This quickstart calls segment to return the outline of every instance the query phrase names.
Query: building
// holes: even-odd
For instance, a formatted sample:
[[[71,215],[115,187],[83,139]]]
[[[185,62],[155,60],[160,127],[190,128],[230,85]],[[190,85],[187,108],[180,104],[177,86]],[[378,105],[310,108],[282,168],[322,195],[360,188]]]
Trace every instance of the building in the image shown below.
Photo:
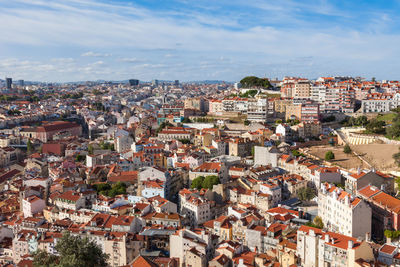
[[[316,168],[312,174],[310,176],[311,180],[316,188],[320,188],[322,183],[326,183],[337,184],[341,183],[342,177],[340,170],[338,167],[319,167],[321,168]]]
[[[129,81],[129,85],[132,86],[138,86],[139,84],[139,80],[135,79],[130,79]]]
[[[314,122],[302,122],[297,125],[293,126],[293,128],[297,129],[298,136],[301,138],[314,138],[319,137],[322,133],[322,126],[320,122],[318,121]]]
[[[220,162],[205,162],[196,168],[192,171],[189,172],[189,178],[190,184],[196,178],[200,176],[205,176],[203,177],[212,176],[218,176],[221,182],[222,183],[226,182],[228,178],[228,169],[226,165],[224,163]]]
[[[363,113],[380,112],[384,113],[385,112],[389,112],[393,109],[397,108],[400,104],[400,94],[398,93],[394,94],[376,93],[372,93],[374,94],[368,94],[366,99],[361,100],[361,110]]]
[[[188,259],[189,262],[198,264],[198,262],[185,258],[188,256],[187,251],[191,250],[194,248],[200,253],[205,256],[207,260],[211,260],[214,255],[214,246],[211,234],[203,230],[196,229],[192,231],[186,228],[179,230],[174,234],[170,235],[170,257],[174,257],[179,258],[180,266],[203,266],[201,265],[187,265]],[[199,263],[203,263],[202,259]]]
[[[132,145],[134,140],[133,139],[132,137],[124,135],[120,135],[116,137],[115,142],[115,150],[120,153],[123,152],[127,151],[127,150],[131,149],[131,145]]]
[[[301,110],[300,119],[302,122],[311,123],[315,123],[319,121],[320,115],[319,104],[308,101],[309,102],[303,103],[301,105]]]
[[[12,89],[12,78],[5,78],[6,85],[6,89],[8,90]]]
[[[177,130],[165,129],[167,130],[162,130],[162,131],[158,133],[158,139],[162,141],[185,140],[191,140],[192,138],[192,133],[188,131],[181,129],[183,130]]]
[[[23,206],[23,213],[25,218],[30,217],[32,217],[38,213],[42,212],[46,205],[44,200],[34,195],[23,199],[22,208]]]
[[[372,211],[370,206],[363,200],[361,198],[355,197],[341,189],[330,184],[322,184],[318,196],[318,215],[321,217],[325,227],[329,230],[357,238],[360,237],[364,237],[367,233],[371,233],[372,217]]]
[[[247,120],[257,122],[267,122],[268,114],[268,99],[264,98],[261,98],[257,99],[249,99],[248,104],[247,116]]]
[[[190,225],[197,226],[204,223],[208,221],[212,218],[211,209],[211,205],[210,201],[204,198],[204,196],[200,196],[199,192],[195,190],[182,189],[179,193],[180,213],[181,215],[186,217]]]
[[[204,99],[200,97],[201,98],[191,98],[185,99],[184,104],[184,109],[190,109],[197,110],[203,112],[205,111],[205,106]]]
[[[311,96],[311,85],[309,80],[305,79],[299,79],[294,85],[294,91],[293,96],[294,98],[309,99]]]
[[[369,203],[372,209],[372,237],[377,238],[383,238],[385,229],[399,231],[400,229],[400,200],[396,198],[385,193],[375,186],[371,185],[368,185],[358,191],[357,195],[362,198]]]
[[[367,186],[367,185],[371,185],[375,186],[388,193],[394,192],[394,177],[390,175],[382,173],[378,171],[372,170],[365,172],[360,170],[356,173],[352,174],[344,174],[345,182],[345,186],[346,190],[352,194],[356,194],[359,190]]]
[[[374,261],[374,256],[373,249],[367,241],[360,241],[353,237],[332,232],[325,232],[317,228],[310,227],[302,225],[297,232],[297,256],[300,258],[301,266],[307,267],[326,266],[360,266],[357,261],[362,260],[367,262]]]
[[[278,159],[279,157],[282,153],[275,147],[267,147],[255,146],[254,149],[254,164],[257,165],[269,165],[273,167],[277,167],[278,165]]]
[[[65,134],[69,136],[82,136],[82,129],[81,125],[73,122],[63,121],[53,121],[51,122],[43,122],[43,126],[33,127],[22,127],[20,131],[20,135],[27,138],[34,138],[38,139],[42,142],[45,143],[53,139],[56,135],[61,134]]]

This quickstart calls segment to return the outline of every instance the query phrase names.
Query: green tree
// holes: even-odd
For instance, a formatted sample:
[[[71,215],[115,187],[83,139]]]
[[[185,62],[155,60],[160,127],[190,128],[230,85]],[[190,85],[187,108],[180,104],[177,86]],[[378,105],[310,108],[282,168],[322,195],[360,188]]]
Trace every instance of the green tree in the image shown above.
[[[117,195],[125,195],[126,193],[126,184],[125,184],[121,182],[117,182],[116,184],[112,185],[111,191],[110,189],[107,193],[107,195],[110,197],[115,197]]]
[[[88,153],[89,155],[93,155],[94,149],[92,145],[88,145]]]
[[[396,153],[392,155],[392,157],[395,161],[395,162],[399,167],[400,165],[400,149],[399,147],[399,152]]]
[[[326,161],[330,161],[334,159],[335,157],[334,153],[331,151],[327,151],[325,154],[325,159]]]
[[[249,90],[244,93],[239,95],[240,97],[247,98],[253,98],[258,92],[259,91],[255,89],[253,90]]]
[[[248,126],[249,124],[250,126],[250,121],[249,120],[245,120],[244,123],[244,125]]]
[[[192,181],[191,186],[192,189],[198,189],[198,190],[202,189],[203,185],[203,180],[204,182],[205,178],[204,176],[199,176],[197,177]]]
[[[244,78],[239,82],[241,83],[243,87],[254,88],[268,88],[272,87],[268,79],[264,78],[259,78],[255,76],[248,76]]]
[[[384,121],[378,121],[378,120],[374,118],[375,119],[370,120],[368,124],[366,126],[366,130],[368,133],[381,134],[385,133],[385,127],[384,129],[385,123]]]
[[[34,151],[34,147],[30,139],[28,139],[27,144],[27,150],[28,154],[32,154]]]
[[[34,256],[33,266],[35,267],[52,266],[58,266],[57,262],[58,264],[59,259],[56,255],[50,254],[47,252],[43,250],[37,250],[39,251],[35,252],[33,256]]]
[[[347,143],[344,147],[343,152],[346,154],[350,154],[352,151],[349,145]]]
[[[400,177],[398,177],[395,179],[395,183],[399,192],[400,189]]]
[[[85,160],[85,156],[83,155],[78,154],[75,159],[75,161],[80,162],[84,161]]]
[[[312,188],[306,187],[299,189],[297,193],[298,198],[303,201],[309,201],[315,197],[316,196],[315,192]]]
[[[297,150],[292,150],[292,155],[296,157],[300,156],[302,154]]]
[[[192,122],[189,118],[185,117],[182,121],[182,123],[192,123]]]
[[[384,233],[385,237],[393,239],[397,239],[400,235],[400,231],[392,231],[387,229],[387,230],[384,231]]]
[[[107,266],[107,262],[109,255],[102,252],[101,248],[93,241],[90,241],[87,237],[83,238],[77,236],[73,236],[67,231],[58,242],[55,248],[60,255],[56,258],[55,256],[48,253],[44,251],[39,251],[34,254],[34,258],[33,263],[35,267],[43,266],[66,267],[98,267]]]
[[[156,131],[157,134],[163,130],[163,129],[167,127],[171,127],[173,126],[170,122],[166,121],[164,122],[162,122]]]
[[[220,184],[220,181],[218,176],[212,175],[213,176],[209,176],[205,177],[202,183],[202,188],[210,189],[210,190],[212,189],[214,185]]]
[[[314,224],[316,228],[323,229],[324,225],[324,224],[321,217],[317,216],[316,216],[313,221],[313,225]]]
[[[386,128],[386,136],[389,138],[394,139],[398,139],[400,136],[400,108],[399,106],[396,110],[397,113],[395,117],[393,118],[391,126]]]

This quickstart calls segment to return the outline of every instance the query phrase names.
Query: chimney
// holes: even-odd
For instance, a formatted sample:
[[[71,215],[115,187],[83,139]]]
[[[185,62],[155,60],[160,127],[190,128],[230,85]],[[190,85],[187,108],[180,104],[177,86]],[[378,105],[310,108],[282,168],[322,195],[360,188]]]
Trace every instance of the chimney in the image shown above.
[[[314,230],[311,230],[310,228],[309,235],[311,236],[315,236],[315,234]]]
[[[370,234],[368,231],[365,235],[365,240],[366,242],[370,242]]]
[[[304,215],[304,213],[302,209],[299,209],[299,218],[302,219]]]
[[[348,243],[348,247],[349,249],[353,248],[354,243],[353,240],[349,240]]]
[[[325,237],[325,242],[328,243],[329,243],[329,237],[330,239],[329,234],[326,234]]]

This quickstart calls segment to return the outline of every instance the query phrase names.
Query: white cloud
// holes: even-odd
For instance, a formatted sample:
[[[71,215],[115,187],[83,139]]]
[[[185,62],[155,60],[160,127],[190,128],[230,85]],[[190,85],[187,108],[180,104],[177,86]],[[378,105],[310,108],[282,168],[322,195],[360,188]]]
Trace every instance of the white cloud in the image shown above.
[[[18,76],[27,75],[26,79],[36,79],[43,76],[50,80],[123,79],[134,71],[136,75],[144,75],[139,79],[168,78],[179,74],[181,80],[200,79],[209,74],[220,74],[222,79],[235,80],[247,72],[262,75],[266,73],[276,76],[282,76],[290,72],[300,75],[316,76],[323,71],[349,70],[359,74],[378,72],[382,75],[395,75],[399,60],[398,56],[400,36],[378,31],[386,28],[388,24],[395,23],[387,13],[376,17],[380,20],[373,32],[361,31],[350,27],[333,25],[317,29],[306,20],[296,15],[305,9],[321,15],[330,14],[337,16],[348,17],[349,13],[339,10],[327,1],[321,0],[315,6],[307,2],[289,0],[281,1],[249,1],[239,0],[233,2],[249,5],[264,12],[266,16],[242,18],[240,14],[215,16],[185,9],[189,14],[183,15],[181,10],[153,11],[138,6],[115,2],[109,3],[91,0],[16,0],[1,2],[0,31],[2,35],[0,46],[3,54],[14,58],[0,60],[0,70],[5,73],[9,71]],[[25,50],[36,49],[41,51],[32,55],[21,56],[14,48],[16,44]],[[247,20],[262,20],[258,25],[248,26],[240,22]],[[295,22],[298,27],[282,27],[276,25]],[[219,0],[209,4],[212,11],[213,5],[220,5]],[[58,51],[59,55],[49,54],[47,51]],[[103,59],[95,62],[88,62],[92,58]],[[207,1],[198,1],[207,8]],[[131,65],[121,63],[135,63]],[[303,60],[307,66],[302,65]],[[380,77],[378,73],[373,76]]]
[[[127,63],[139,63],[145,61],[140,59],[139,59],[135,57],[126,57],[124,58],[120,58],[119,61]]]
[[[108,57],[112,55],[110,54],[96,53],[92,51],[87,51],[89,52],[86,52],[80,55],[83,57]]]

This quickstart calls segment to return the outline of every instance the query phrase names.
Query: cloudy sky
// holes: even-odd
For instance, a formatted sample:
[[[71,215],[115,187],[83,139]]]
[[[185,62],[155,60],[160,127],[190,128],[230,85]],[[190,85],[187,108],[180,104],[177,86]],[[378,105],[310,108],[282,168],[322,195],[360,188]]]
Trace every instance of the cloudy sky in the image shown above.
[[[343,0],[339,1],[319,0],[176,0],[114,0],[0,0],[0,77],[10,76],[17,79],[48,81],[70,81],[103,79],[116,80],[135,78],[142,80],[162,79],[187,81],[212,79],[235,81],[246,75],[255,75],[265,77],[281,77],[291,75],[312,78],[328,75],[358,75],[368,78],[375,77],[379,79],[400,79],[400,57],[400,1]]]

